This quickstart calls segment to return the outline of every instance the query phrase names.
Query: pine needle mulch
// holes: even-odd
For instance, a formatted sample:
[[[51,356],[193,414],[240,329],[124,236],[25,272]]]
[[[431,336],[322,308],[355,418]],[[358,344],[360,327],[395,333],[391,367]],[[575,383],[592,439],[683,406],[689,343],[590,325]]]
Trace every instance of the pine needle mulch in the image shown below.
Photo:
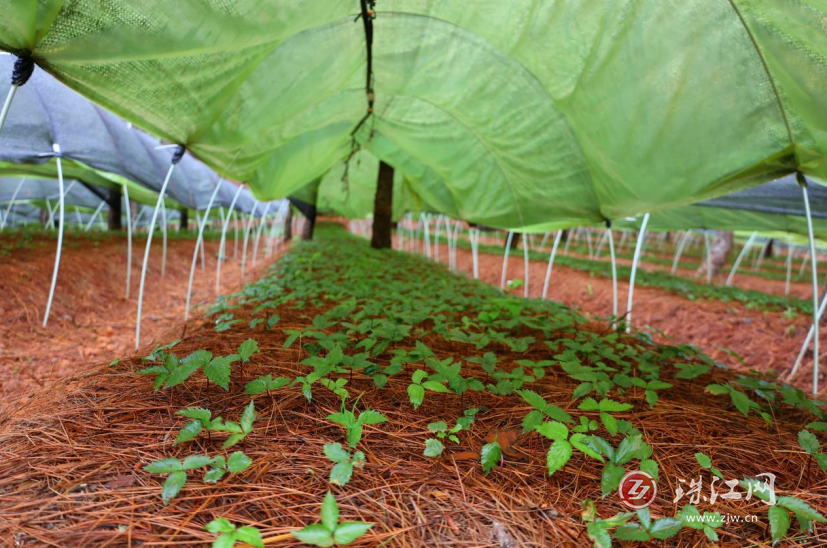
[[[206,407],[221,416],[235,420],[248,400],[243,384],[263,374],[293,377],[307,372],[297,345],[282,351],[286,336],[281,330],[305,327],[317,311],[281,306],[279,326],[271,331],[236,329],[217,334],[208,319],[191,321],[175,351],[180,357],[202,347],[220,356],[232,353],[247,337],[255,336],[261,350],[242,371],[235,368],[230,393],[208,383],[202,376],[166,392],[152,392],[150,379],[135,375],[148,348],[110,368],[103,364],[47,390],[34,393],[26,404],[0,413],[0,545],[13,546],[205,546],[214,538],[202,528],[216,516],[260,528],[268,546],[297,546],[289,532],[318,521],[320,502],[328,488],[336,495],[343,520],[361,520],[377,524],[356,545],[425,546],[590,546],[579,502],[591,497],[604,518],[625,510],[615,493],[601,500],[601,464],[576,452],[564,469],[549,478],[544,460],[549,441],[520,431],[522,419],[530,409],[519,397],[467,392],[463,399],[447,394],[428,396],[419,411],[412,411],[406,391],[410,371],[392,378],[385,389],[377,390],[369,378],[355,375],[347,386],[353,396],[362,393],[360,405],[382,412],[389,421],[366,428],[360,447],[368,461],[346,487],[331,486],[327,479],[332,465],[323,454],[324,443],[344,441],[343,429],[324,418],[339,409],[339,399],[327,390],[317,389],[309,404],[296,386],[255,397],[258,419],[253,432],[238,447],[254,460],[249,469],[209,486],[194,472],[181,494],[165,507],[160,496],[163,477],[145,472],[142,467],[161,458],[220,453],[220,436],[173,447],[172,442],[186,420],[173,414],[184,407]],[[797,433],[811,418],[793,411],[771,427],[754,415],[745,418],[723,397],[703,393],[704,384],[732,378],[726,371],[715,371],[707,382],[677,381],[652,410],[644,402],[617,416],[632,420],[651,446],[660,468],[659,497],[651,508],[653,517],[672,516],[689,498],[672,503],[680,479],[693,480],[703,473],[703,493],[708,496],[709,473],[700,469],[693,454],[704,451],[729,480],[769,472],[776,475],[776,493],[800,498],[827,514],[827,476],[798,445]],[[758,514],[759,523],[732,523],[719,530],[721,546],[764,546],[770,541],[765,504],[754,497],[751,501],[700,503],[698,509],[744,516]],[[454,419],[470,406],[480,407],[478,418],[457,447],[446,442],[446,453],[438,460],[422,456],[429,421]],[[577,383],[557,368],[551,368],[546,377],[530,386],[550,402],[570,411],[577,409],[569,398]],[[495,435],[507,446],[503,463],[485,477],[475,453]],[[550,359],[552,352],[540,342],[523,354],[511,354],[506,346],[492,345],[502,361]],[[424,340],[438,356],[470,356],[469,347],[430,335]],[[655,544],[663,546],[701,546],[710,544],[701,531],[684,529],[677,537]],[[808,545],[827,545],[825,525],[815,523],[815,534],[798,536]],[[237,319],[251,319],[250,310],[234,310]],[[168,340],[180,337],[181,331],[169,333]]]

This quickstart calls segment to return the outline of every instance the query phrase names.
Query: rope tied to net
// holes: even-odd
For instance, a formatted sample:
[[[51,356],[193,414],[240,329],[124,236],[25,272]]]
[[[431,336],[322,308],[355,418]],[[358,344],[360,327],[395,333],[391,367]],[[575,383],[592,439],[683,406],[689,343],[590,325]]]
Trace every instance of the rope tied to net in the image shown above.
[[[35,65],[34,61],[30,55],[26,54],[27,55],[18,55],[14,64],[11,80],[11,84],[14,86],[22,86],[27,83],[33,73]]]

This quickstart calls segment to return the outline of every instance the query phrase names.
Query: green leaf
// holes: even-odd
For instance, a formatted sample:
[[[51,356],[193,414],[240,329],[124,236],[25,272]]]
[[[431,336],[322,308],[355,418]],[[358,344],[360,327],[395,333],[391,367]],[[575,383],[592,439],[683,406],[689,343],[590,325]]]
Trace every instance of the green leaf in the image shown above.
[[[650,407],[655,407],[659,399],[659,395],[655,391],[647,389],[644,393],[645,398]]]
[[[613,436],[617,434],[618,429],[618,425],[617,420],[610,414],[605,412],[601,412],[599,416],[600,416],[601,421],[609,434]]]
[[[347,429],[347,437],[348,443],[351,448],[355,447],[359,442],[362,436],[363,429],[361,424],[358,423]]]
[[[756,404],[749,399],[745,394],[737,390],[731,390],[730,395],[731,399],[737,410],[743,414],[744,416],[748,416],[750,408]]]
[[[552,404],[548,404],[543,411],[546,415],[555,420],[562,422],[570,423],[573,422],[571,415],[558,406]]]
[[[236,527],[228,520],[222,517],[219,517],[210,522],[205,526],[205,530],[209,532],[217,534],[220,533],[227,533],[235,531]]]
[[[597,452],[592,449],[587,443],[587,436],[577,432],[570,437],[569,442],[572,446],[588,456],[600,461],[600,462],[604,462],[603,457]]]
[[[259,348],[257,343],[254,339],[250,338],[245,341],[239,346],[238,350],[238,354],[242,362],[243,363],[247,363],[250,359],[254,353],[259,352]]]
[[[694,379],[710,371],[712,366],[701,364],[696,364],[676,363],[674,366],[680,370],[675,376],[675,378],[682,379]]]
[[[243,526],[236,530],[236,540],[239,542],[245,543],[258,548],[263,548],[264,546],[262,537],[260,531],[256,528],[248,526]]]
[[[349,460],[336,463],[331,471],[329,480],[332,484],[341,485],[346,485],[351,479],[353,471],[353,465]]]
[[[617,466],[609,462],[605,464],[601,479],[601,489],[604,497],[617,489],[622,478],[625,473],[625,468],[622,466]]]
[[[321,523],[327,530],[332,532],[337,526],[339,518],[339,509],[335,498],[329,490],[323,500],[321,507],[320,515]]]
[[[659,467],[657,462],[651,459],[645,459],[640,461],[640,465],[639,466],[640,470],[649,473],[655,480],[659,480]]]
[[[650,534],[639,524],[635,523],[630,523],[622,526],[615,531],[613,538],[619,540],[645,542],[651,538]]]
[[[700,452],[695,453],[695,457],[701,467],[705,469],[710,469],[712,465],[711,460],[708,456]]]
[[[274,314],[267,320],[266,327],[268,330],[272,329],[280,320],[281,319],[279,315],[278,314]]]
[[[827,522],[827,520],[820,513],[805,502],[799,499],[792,497],[782,496],[777,498],[777,505],[786,508],[794,513],[798,519],[804,518],[807,520],[822,523]]]
[[[348,451],[344,449],[342,445],[338,443],[329,443],[325,444],[323,450],[328,459],[336,463],[348,461],[350,460],[350,455]]]
[[[547,456],[547,463],[549,475],[553,474],[557,471],[563,468],[572,456],[572,445],[564,439],[559,439],[553,442],[548,451]]]
[[[147,472],[159,474],[166,474],[183,470],[182,464],[179,460],[171,458],[167,458],[152,463],[144,467]]]
[[[545,422],[536,428],[536,431],[542,435],[552,440],[565,440],[568,438],[569,432],[568,428],[563,424],[555,421],[548,421],[550,422]]]
[[[673,537],[682,529],[684,524],[681,520],[670,517],[665,517],[655,521],[649,530],[650,534],[656,539],[663,540]]]
[[[185,471],[177,471],[170,474],[165,481],[162,488],[162,498],[165,505],[169,504],[169,501],[176,497],[180,492],[187,480],[187,475]]]
[[[228,391],[229,387],[231,368],[231,361],[226,357],[214,357],[204,368],[204,373],[206,377],[217,385]]]
[[[336,528],[333,534],[336,544],[341,545],[346,545],[351,543],[366,533],[373,525],[368,523],[360,522],[342,522]]]
[[[589,537],[593,542],[595,548],[611,548],[611,536],[606,528],[606,524],[600,521],[587,524],[587,533]]]
[[[177,445],[184,442],[189,441],[197,437],[203,428],[200,420],[195,420],[186,424],[179,432],[173,445]]]
[[[240,451],[233,452],[227,460],[227,468],[230,473],[238,473],[248,468],[252,464],[252,459]]]
[[[622,440],[617,449],[613,461],[615,464],[622,465],[628,462],[634,458],[643,445],[642,439],[640,435],[631,437],[627,437]]]
[[[693,529],[702,530],[704,526],[704,522],[702,521],[700,513],[695,506],[689,504],[684,506],[683,506],[677,514],[677,516],[683,521],[685,526]]]
[[[207,409],[199,408],[188,408],[179,411],[175,414],[183,417],[201,421],[204,424],[208,424],[211,419],[211,411]]]
[[[517,390],[517,393],[521,396],[524,401],[539,411],[543,411],[546,407],[546,403],[544,399],[537,393],[531,390],[523,389],[525,390]]]
[[[218,537],[213,541],[212,548],[233,548],[236,544],[236,539],[235,532],[223,534]]]
[[[771,530],[773,545],[775,545],[782,540],[789,530],[791,522],[789,513],[784,509],[776,505],[774,506],[770,506],[768,512],[768,519]]]
[[[577,408],[583,411],[597,411],[600,409],[599,405],[595,399],[589,397],[583,400]]]
[[[226,473],[225,469],[219,468],[213,468],[205,473],[203,480],[207,483],[217,483]]]
[[[179,385],[185,381],[198,369],[202,366],[202,362],[195,360],[184,363],[171,372],[164,387],[169,388]]]
[[[827,422],[822,422],[814,421],[816,422],[811,422],[806,425],[805,428],[818,431],[827,431]]]
[[[818,452],[820,448],[820,444],[814,434],[805,429],[798,432],[798,440],[801,447],[807,452],[812,455]]]
[[[527,432],[533,430],[538,426],[544,422],[545,418],[543,413],[536,410],[531,410],[525,417],[522,424],[523,432]]]
[[[241,428],[244,433],[249,433],[252,429],[253,424],[256,418],[255,405],[254,400],[251,399],[248,405],[242,413],[240,420],[240,424]]]
[[[295,538],[304,543],[325,548],[330,547],[334,545],[334,539],[331,531],[330,531],[321,524],[313,524],[307,526],[301,530],[297,531],[292,531],[291,533]]]
[[[410,384],[407,388],[408,393],[410,401],[416,410],[422,403],[424,399],[425,392],[424,388],[420,385],[416,384]]]
[[[233,434],[228,437],[222,445],[222,449],[226,449],[233,446],[245,438],[247,434]]]
[[[387,421],[387,418],[379,412],[371,410],[366,410],[359,415],[359,422],[364,425],[373,425],[382,423]]]
[[[437,439],[432,438],[425,441],[425,445],[424,456],[429,457],[437,457],[441,455],[444,449],[444,445]]]
[[[441,393],[450,393],[450,389],[438,382],[434,381],[426,381],[421,384],[421,386],[431,391]]]
[[[193,455],[188,457],[183,461],[182,466],[183,470],[191,470],[207,466],[213,462],[213,458],[205,455]]]
[[[484,474],[488,474],[499,462],[502,454],[500,445],[496,441],[484,445],[481,450],[481,463],[483,468]]]
[[[602,399],[599,404],[599,410],[603,412],[613,413],[614,412],[621,412],[629,410],[633,408],[633,405],[629,404],[616,402],[610,399]]]
[[[420,384],[428,375],[427,371],[423,370],[419,369],[421,370],[416,370],[412,375],[412,381],[416,384]]]

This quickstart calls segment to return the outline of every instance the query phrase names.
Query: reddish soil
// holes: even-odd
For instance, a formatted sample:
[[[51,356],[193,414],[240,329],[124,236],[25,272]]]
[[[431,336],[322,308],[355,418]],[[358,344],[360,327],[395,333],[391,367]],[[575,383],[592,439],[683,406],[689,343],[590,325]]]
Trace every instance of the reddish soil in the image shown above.
[[[24,246],[7,250],[0,264],[0,314],[4,319],[0,327],[0,394],[3,398],[24,392],[29,387],[40,386],[101,361],[108,362],[134,351],[138,291],[145,239],[133,241],[133,262],[130,298],[126,299],[126,238],[117,234],[90,239],[68,234],[65,240],[55,297],[47,328],[42,327],[54,260],[54,239],[38,238]],[[147,275],[141,336],[141,347],[157,342],[170,342],[160,336],[182,322],[194,240],[169,240],[165,277],[161,277],[161,241],[155,239]],[[218,242],[206,242],[206,270],[197,269],[193,285],[192,305],[211,301],[215,298],[215,271]],[[221,275],[222,294],[234,291],[242,286],[240,260],[233,259],[230,240],[229,260],[222,265]],[[265,259],[261,247],[256,269],[248,268],[245,280],[251,281],[271,260]],[[13,238],[5,237],[5,243],[13,242]]]
[[[650,326],[667,334],[653,333],[656,340],[695,344],[716,359],[735,368],[746,368],[766,371],[771,369],[780,375],[789,371],[803,343],[809,324],[808,319],[802,315],[790,320],[782,313],[748,309],[740,304],[715,301],[692,301],[680,296],[660,289],[644,287],[637,285],[634,294],[633,323],[637,326]],[[584,272],[555,265],[553,271],[548,297],[592,315],[605,317],[611,315],[612,309],[611,279],[591,275]],[[480,258],[480,279],[493,285],[500,286],[503,257],[481,253]],[[530,261],[529,297],[541,297],[546,268],[546,262]],[[802,388],[811,389],[812,368],[810,359],[806,359],[792,383]],[[524,279],[524,265],[522,258],[510,257],[508,265],[507,279]],[[472,256],[470,251],[458,248],[458,268],[464,272],[472,274]],[[620,315],[625,314],[629,283],[626,279],[618,279],[619,307]],[[440,244],[439,257],[442,262],[448,262],[447,246]],[[743,364],[724,349],[737,353],[744,360]],[[820,387],[826,388],[825,375],[821,375]],[[516,295],[523,295],[524,287],[512,291]],[[822,356],[822,363],[827,363],[827,351]],[[772,281],[753,277],[765,284]],[[756,285],[755,289],[764,290],[762,286]],[[643,265],[646,270],[652,265]],[[739,280],[748,280],[747,275]]]

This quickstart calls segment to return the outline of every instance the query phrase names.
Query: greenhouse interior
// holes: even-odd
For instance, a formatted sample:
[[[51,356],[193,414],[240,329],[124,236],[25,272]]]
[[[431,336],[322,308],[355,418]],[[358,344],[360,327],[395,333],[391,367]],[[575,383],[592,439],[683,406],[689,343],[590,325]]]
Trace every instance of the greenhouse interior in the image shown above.
[[[627,547],[827,546],[827,343],[822,316],[827,306],[827,0],[510,0],[346,0],[337,2],[265,0],[0,0],[0,536],[0,546],[19,547]]]

